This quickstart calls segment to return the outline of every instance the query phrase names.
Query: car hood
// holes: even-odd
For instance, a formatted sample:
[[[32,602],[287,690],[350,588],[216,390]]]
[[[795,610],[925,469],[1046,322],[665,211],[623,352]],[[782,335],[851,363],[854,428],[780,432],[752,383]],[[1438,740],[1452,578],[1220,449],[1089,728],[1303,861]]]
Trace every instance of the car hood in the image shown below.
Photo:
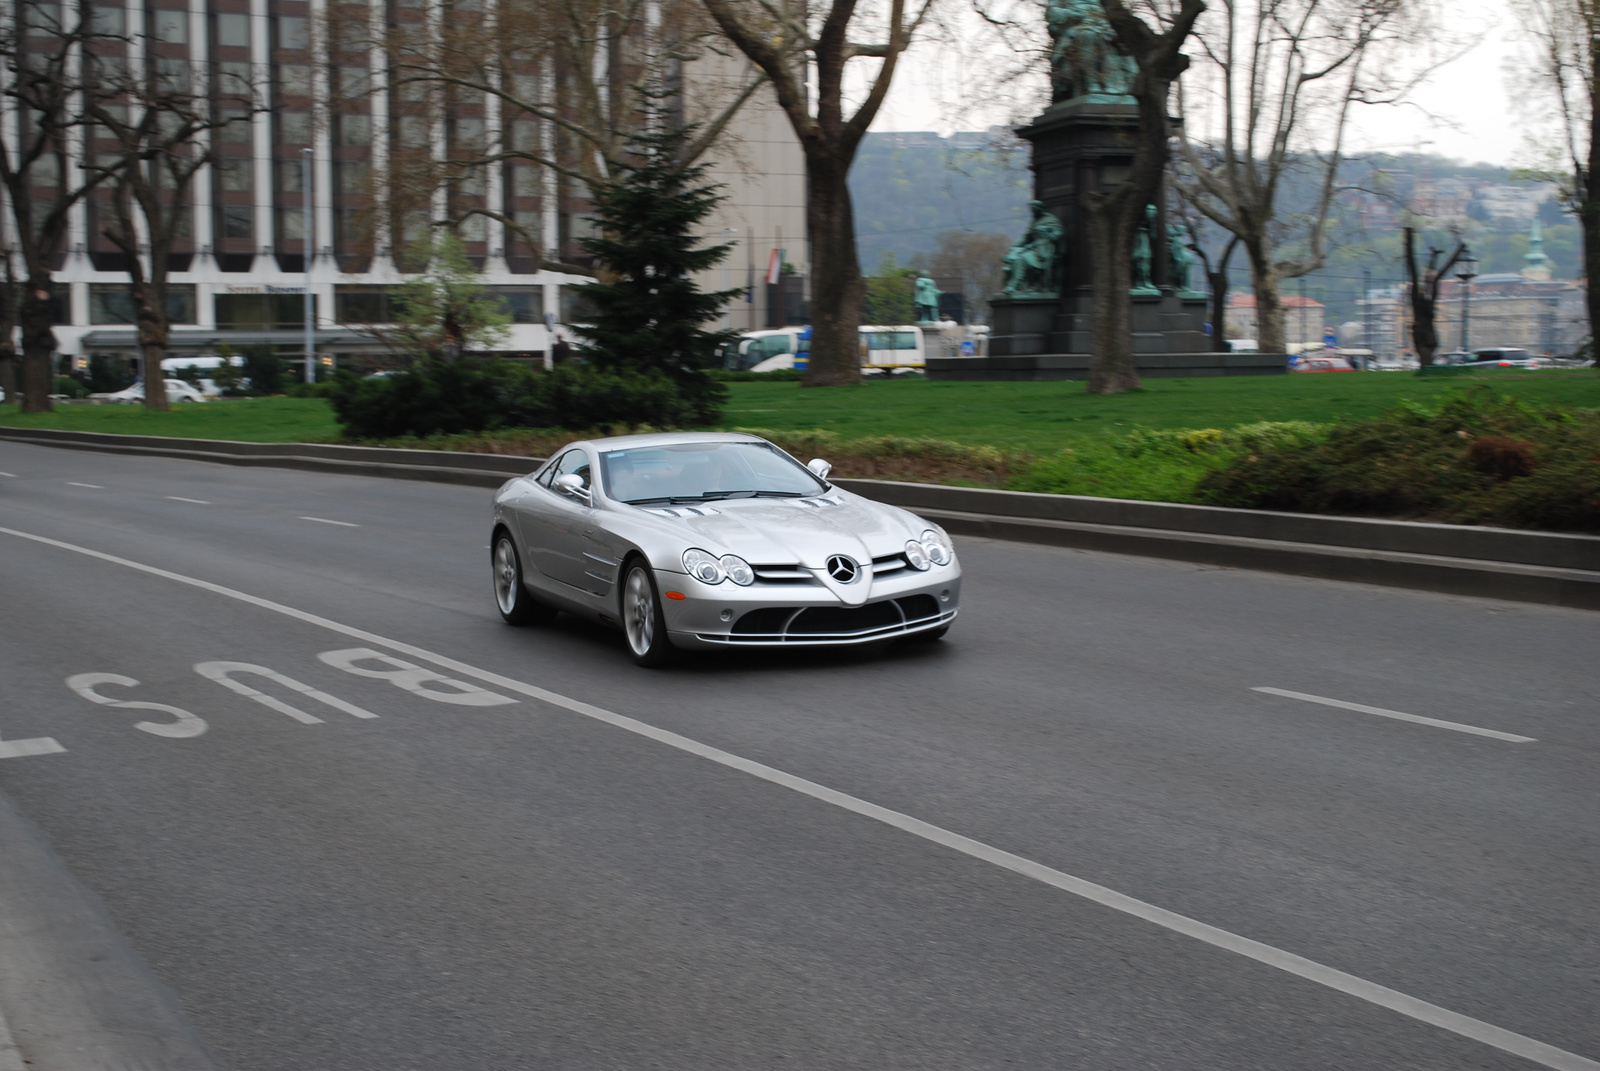
[[[910,514],[835,489],[824,496],[800,499],[742,499],[714,501],[706,507],[672,507],[683,525],[705,550],[736,554],[754,565],[797,565],[812,569],[823,569],[829,556],[843,553],[863,563],[902,551],[907,540],[921,533],[912,529],[918,522]]]

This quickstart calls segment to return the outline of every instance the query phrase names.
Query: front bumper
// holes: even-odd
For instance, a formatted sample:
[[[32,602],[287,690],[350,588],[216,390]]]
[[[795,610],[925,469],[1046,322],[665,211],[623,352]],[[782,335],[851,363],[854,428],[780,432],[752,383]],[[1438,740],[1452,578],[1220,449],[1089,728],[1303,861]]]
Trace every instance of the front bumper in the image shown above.
[[[907,571],[891,578],[872,578],[870,593],[864,605],[850,607],[821,583],[756,583],[744,588],[729,583],[706,585],[682,573],[658,573],[668,631],[673,645],[685,648],[831,646],[871,643],[946,627],[958,616],[961,575],[959,565],[954,563],[924,572]],[[682,595],[681,600],[670,597],[669,591]]]

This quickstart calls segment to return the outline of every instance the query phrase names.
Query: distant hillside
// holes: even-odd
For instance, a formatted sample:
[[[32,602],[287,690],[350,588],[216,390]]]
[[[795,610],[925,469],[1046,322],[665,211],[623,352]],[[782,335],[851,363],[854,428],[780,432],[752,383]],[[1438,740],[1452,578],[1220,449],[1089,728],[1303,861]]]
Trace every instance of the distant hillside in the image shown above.
[[[1027,223],[1032,181],[1026,146],[1003,129],[992,132],[959,133],[945,139],[934,133],[867,133],[850,175],[861,264],[867,272],[875,271],[883,251],[893,252],[899,264],[905,265],[914,254],[933,251],[941,231],[961,229],[1020,236]]]
[[[1375,287],[1400,281],[1404,276],[1396,204],[1414,205],[1439,217],[1427,235],[1435,244],[1449,241],[1452,217],[1463,225],[1484,272],[1518,271],[1528,247],[1528,228],[1535,214],[1544,226],[1544,247],[1558,278],[1575,278],[1582,271],[1579,227],[1553,199],[1549,185],[1516,181],[1511,170],[1429,156],[1406,155],[1347,160],[1339,177],[1345,189],[1330,229],[1332,251],[1327,266],[1303,279],[1287,281],[1285,292],[1324,301],[1334,323],[1356,318],[1364,274]],[[1027,145],[1004,128],[944,136],[925,132],[868,133],[851,173],[860,260],[865,272],[876,272],[883,253],[892,253],[900,266],[936,250],[941,231],[964,230],[1019,236],[1025,227],[1032,182]],[[1310,208],[1317,190],[1308,175],[1290,175],[1279,203],[1287,215]],[[1230,275],[1233,289],[1248,290],[1249,278],[1242,253],[1234,254]],[[1227,237],[1212,227],[1202,229],[1205,248],[1219,252]]]

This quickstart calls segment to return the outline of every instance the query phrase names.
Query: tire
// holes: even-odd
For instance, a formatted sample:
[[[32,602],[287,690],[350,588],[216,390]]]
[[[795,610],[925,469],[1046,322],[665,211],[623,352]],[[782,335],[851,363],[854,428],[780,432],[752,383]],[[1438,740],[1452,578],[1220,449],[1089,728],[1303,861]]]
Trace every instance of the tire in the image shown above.
[[[643,560],[635,559],[627,567],[621,595],[621,617],[627,644],[634,661],[641,666],[650,667],[662,666],[672,661],[675,651],[668,638],[664,614],[658,590],[651,571]]]
[[[536,601],[524,587],[520,557],[509,534],[502,529],[496,533],[491,557],[493,586],[497,607],[503,619],[510,625],[546,624],[554,620],[557,611]]]

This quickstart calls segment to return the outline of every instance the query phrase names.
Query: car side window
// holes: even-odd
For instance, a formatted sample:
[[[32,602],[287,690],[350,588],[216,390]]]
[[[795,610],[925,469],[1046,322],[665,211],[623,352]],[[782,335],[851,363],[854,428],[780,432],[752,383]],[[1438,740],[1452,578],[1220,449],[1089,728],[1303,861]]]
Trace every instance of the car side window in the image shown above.
[[[539,481],[548,487],[553,487],[554,480],[561,475],[574,474],[580,476],[585,487],[590,487],[590,464],[586,453],[580,449],[569,450],[557,463],[549,468]]]

